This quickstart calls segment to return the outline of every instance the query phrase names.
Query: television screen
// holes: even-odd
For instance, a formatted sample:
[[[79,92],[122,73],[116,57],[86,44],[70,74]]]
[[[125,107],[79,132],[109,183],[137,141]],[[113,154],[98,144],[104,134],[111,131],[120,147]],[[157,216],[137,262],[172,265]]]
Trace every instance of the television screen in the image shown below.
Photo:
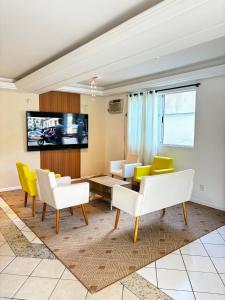
[[[29,111],[26,113],[27,135],[27,150],[29,151],[50,150],[68,148],[88,148],[88,114],[65,113],[45,112],[39,112]]]

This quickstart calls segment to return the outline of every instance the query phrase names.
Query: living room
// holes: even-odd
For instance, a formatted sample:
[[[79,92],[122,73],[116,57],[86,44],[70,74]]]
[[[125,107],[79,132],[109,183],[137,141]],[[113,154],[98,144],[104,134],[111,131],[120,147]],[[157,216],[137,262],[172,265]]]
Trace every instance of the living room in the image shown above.
[[[148,1],[101,1],[102,14],[92,1],[88,1],[90,24],[85,21],[86,6],[81,2],[65,4],[60,0],[53,4],[51,0],[29,3],[0,0],[2,30],[0,58],[1,147],[0,192],[0,298],[7,299],[141,299],[225,299],[225,127],[225,18],[224,1],[184,1],[180,0]],[[79,11],[75,21],[72,14],[75,8]],[[43,23],[39,22],[44,7]]]

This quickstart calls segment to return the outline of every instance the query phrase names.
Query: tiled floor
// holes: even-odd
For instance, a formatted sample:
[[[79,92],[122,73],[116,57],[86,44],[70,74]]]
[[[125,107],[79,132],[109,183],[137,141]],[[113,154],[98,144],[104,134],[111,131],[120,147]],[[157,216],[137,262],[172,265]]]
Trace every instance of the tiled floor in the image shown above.
[[[137,274],[144,278],[144,281],[152,283],[169,296],[176,300],[225,300],[225,225],[217,230],[181,248],[138,271]],[[167,299],[163,293],[155,298],[151,296],[141,297],[137,297],[137,293],[119,282],[112,285],[95,294],[90,294],[87,290],[70,272],[59,260],[42,258],[16,256],[3,236],[0,232],[0,299],[10,299],[43,300],[47,299],[54,300],[72,299],[79,300],[126,300],[149,299]],[[43,244],[36,236],[10,209],[0,197],[0,206],[29,242],[39,244]]]
[[[29,242],[37,244],[42,244],[42,241],[28,228],[25,224],[13,211],[6,203],[3,199],[0,198],[0,206],[8,217],[12,220],[12,221],[22,233],[28,240]]]
[[[155,284],[156,286],[176,300],[190,300],[194,299],[199,300],[214,300],[225,299],[225,225],[217,230],[212,232],[172,253],[156,261],[155,264],[152,264],[136,272],[147,280]]]

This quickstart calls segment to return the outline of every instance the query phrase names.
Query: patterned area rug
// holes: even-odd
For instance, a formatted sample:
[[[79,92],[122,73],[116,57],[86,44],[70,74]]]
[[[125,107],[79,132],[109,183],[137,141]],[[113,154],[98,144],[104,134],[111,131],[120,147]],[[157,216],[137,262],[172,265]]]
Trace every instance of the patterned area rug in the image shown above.
[[[134,218],[125,213],[121,212],[120,222],[117,230],[113,230],[116,210],[109,211],[109,204],[101,200],[92,201],[87,207],[87,212],[90,224],[86,227],[81,211],[81,207],[75,207],[73,217],[67,208],[61,212],[61,229],[58,235],[55,234],[55,211],[48,206],[45,221],[41,223],[41,216],[42,206],[41,201],[37,203],[36,215],[34,219],[31,214],[31,201],[28,201],[28,207],[24,209],[23,202],[24,194],[20,191],[0,193],[0,195],[11,207],[18,215],[36,234],[47,246],[71,271],[92,293],[98,291],[111,284],[123,278],[137,270],[177,249],[211,231],[212,231],[225,224],[225,212],[203,206],[190,202],[187,204],[188,210],[188,226],[184,225],[181,205],[166,209],[166,213],[163,217],[160,211],[141,217],[139,233],[139,238],[136,244],[132,242],[134,225]]]

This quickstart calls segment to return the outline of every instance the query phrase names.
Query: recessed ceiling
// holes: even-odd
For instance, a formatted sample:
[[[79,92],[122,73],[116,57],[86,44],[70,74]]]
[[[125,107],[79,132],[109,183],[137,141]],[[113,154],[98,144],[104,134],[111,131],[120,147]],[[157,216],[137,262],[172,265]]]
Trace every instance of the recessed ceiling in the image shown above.
[[[162,1],[163,0],[95,0],[40,0],[0,0],[0,32],[1,36],[0,45],[0,77],[12,78],[17,79],[41,67],[84,44],[125,21],[147,9]]]
[[[213,61],[219,58],[224,58],[225,54],[225,37],[217,39],[174,53],[160,57],[156,57],[150,60],[145,61],[144,63],[138,64],[128,68],[123,68],[121,65],[121,69],[114,72],[108,72],[99,74],[101,78],[97,79],[97,85],[106,88],[111,88],[119,83],[122,85],[124,81],[133,80],[137,79],[141,77],[148,76],[162,72],[173,70],[179,68],[190,66],[190,69],[195,69],[195,64],[199,64],[204,62],[209,65],[213,63]],[[80,82],[82,84],[89,84],[88,80]]]

